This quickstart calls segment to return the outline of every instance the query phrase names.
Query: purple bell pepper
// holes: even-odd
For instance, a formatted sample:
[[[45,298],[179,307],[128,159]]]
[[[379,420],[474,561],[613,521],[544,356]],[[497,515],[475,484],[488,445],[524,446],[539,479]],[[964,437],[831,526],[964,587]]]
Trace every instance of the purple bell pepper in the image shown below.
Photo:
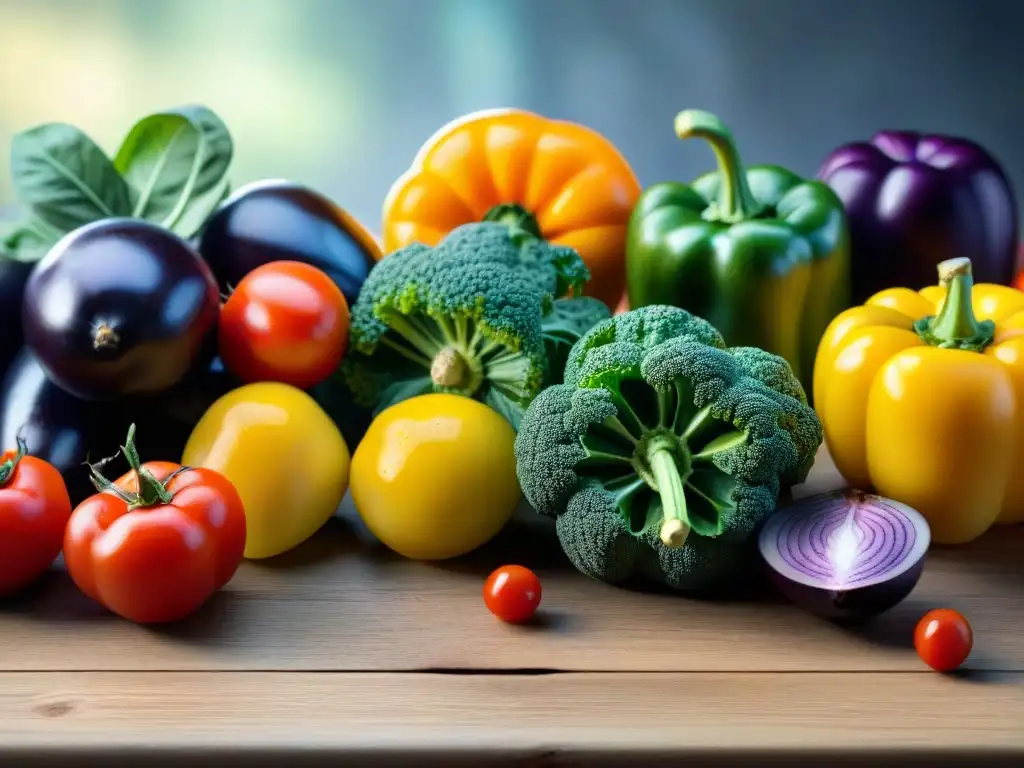
[[[1017,269],[1018,215],[1014,192],[1005,171],[985,149],[964,138],[908,132],[880,132],[867,142],[856,142],[839,148],[827,157],[817,175],[843,200],[848,216],[851,236],[852,300],[859,305],[877,291],[894,287],[918,289],[935,283],[936,264],[958,256],[971,259],[975,281],[1010,285]]]

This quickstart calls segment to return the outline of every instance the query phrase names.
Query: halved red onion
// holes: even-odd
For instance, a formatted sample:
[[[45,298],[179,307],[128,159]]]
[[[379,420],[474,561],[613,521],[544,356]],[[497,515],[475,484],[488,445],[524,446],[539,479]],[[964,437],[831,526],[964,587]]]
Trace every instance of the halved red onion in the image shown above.
[[[890,499],[853,490],[845,490],[804,498],[778,511],[767,520],[759,535],[759,548],[778,588],[794,602],[822,616],[838,619],[870,617],[889,609],[908,596],[919,580],[931,538],[929,525],[922,515],[909,506]]]

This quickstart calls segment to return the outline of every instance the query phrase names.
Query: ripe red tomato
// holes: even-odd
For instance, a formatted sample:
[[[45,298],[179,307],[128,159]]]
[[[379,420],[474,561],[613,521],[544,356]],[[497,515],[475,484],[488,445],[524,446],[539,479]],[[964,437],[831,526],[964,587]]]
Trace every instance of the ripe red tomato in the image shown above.
[[[486,606],[495,616],[504,621],[514,623],[526,621],[533,616],[541,600],[542,593],[540,580],[530,569],[516,565],[506,565],[494,571],[486,580],[483,592]]]
[[[60,552],[63,544],[65,529],[72,512],[71,503],[63,478],[57,469],[47,462],[26,454],[27,446],[19,439],[17,451],[6,451],[0,458],[0,596],[8,596],[31,584],[47,571]]]
[[[124,618],[139,623],[173,622],[194,612],[233,577],[243,557],[247,527],[242,502],[234,485],[218,472],[202,468],[184,468],[171,462],[140,463],[133,444],[134,425],[124,446],[131,470],[101,492],[83,501],[71,515],[64,540],[64,559],[68,573],[83,593]]]
[[[930,667],[941,672],[951,671],[959,667],[967,658],[973,645],[973,632],[967,620],[957,611],[950,609],[936,609],[925,614],[916,626],[914,636],[915,647],[922,660]]]
[[[274,381],[308,389],[324,381],[340,364],[347,345],[350,317],[349,307],[341,290],[324,272],[310,265],[292,261],[280,261],[263,264],[245,276],[235,288],[221,309],[218,344],[220,355],[227,369],[245,382]]]

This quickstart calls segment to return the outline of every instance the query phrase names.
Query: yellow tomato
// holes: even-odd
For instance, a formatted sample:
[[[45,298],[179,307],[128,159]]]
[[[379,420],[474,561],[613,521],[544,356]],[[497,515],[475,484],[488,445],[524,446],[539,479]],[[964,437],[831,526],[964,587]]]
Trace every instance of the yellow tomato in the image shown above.
[[[462,555],[482,545],[498,533],[511,516],[520,498],[513,448],[516,434],[508,422],[494,411],[476,400],[451,394],[427,394],[402,401],[379,414],[360,443],[352,459],[351,493],[357,510],[370,531],[385,545],[407,558],[435,561]]]
[[[335,424],[307,393],[286,384],[265,382],[246,385],[224,395],[207,410],[189,437],[182,459],[182,465],[207,467],[222,473],[235,485],[244,504],[247,527],[245,556],[252,559],[269,558],[291,549],[308,539],[335,513],[347,489],[349,473],[349,449]]]

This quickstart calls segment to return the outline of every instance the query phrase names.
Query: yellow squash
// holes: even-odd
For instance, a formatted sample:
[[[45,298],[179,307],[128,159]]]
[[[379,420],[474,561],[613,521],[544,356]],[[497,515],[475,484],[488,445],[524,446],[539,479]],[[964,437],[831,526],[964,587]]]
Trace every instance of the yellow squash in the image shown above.
[[[887,289],[872,296],[865,305],[848,309],[833,320],[819,345],[814,374],[814,399],[830,453],[843,477],[854,487],[869,488],[918,509],[929,520],[935,544],[960,544],[975,539],[995,523],[1024,522],[1024,314],[1024,292],[1000,284],[973,284],[969,259],[953,259],[939,264],[939,284],[917,292],[904,288]]]
[[[437,560],[460,556],[486,543],[498,533],[511,516],[521,496],[516,473],[514,450],[515,433],[507,421],[481,402],[454,394],[434,393],[410,398],[386,409],[376,417],[353,455],[351,489],[354,503],[367,528],[385,545],[409,559]]]
[[[349,452],[343,437],[331,419],[308,394],[284,383],[264,382],[245,385],[222,396],[204,414],[192,432],[184,450],[182,465],[212,468],[232,481],[243,501],[247,531],[245,557],[253,559],[272,557],[296,547],[315,533],[335,513],[348,488]]]

